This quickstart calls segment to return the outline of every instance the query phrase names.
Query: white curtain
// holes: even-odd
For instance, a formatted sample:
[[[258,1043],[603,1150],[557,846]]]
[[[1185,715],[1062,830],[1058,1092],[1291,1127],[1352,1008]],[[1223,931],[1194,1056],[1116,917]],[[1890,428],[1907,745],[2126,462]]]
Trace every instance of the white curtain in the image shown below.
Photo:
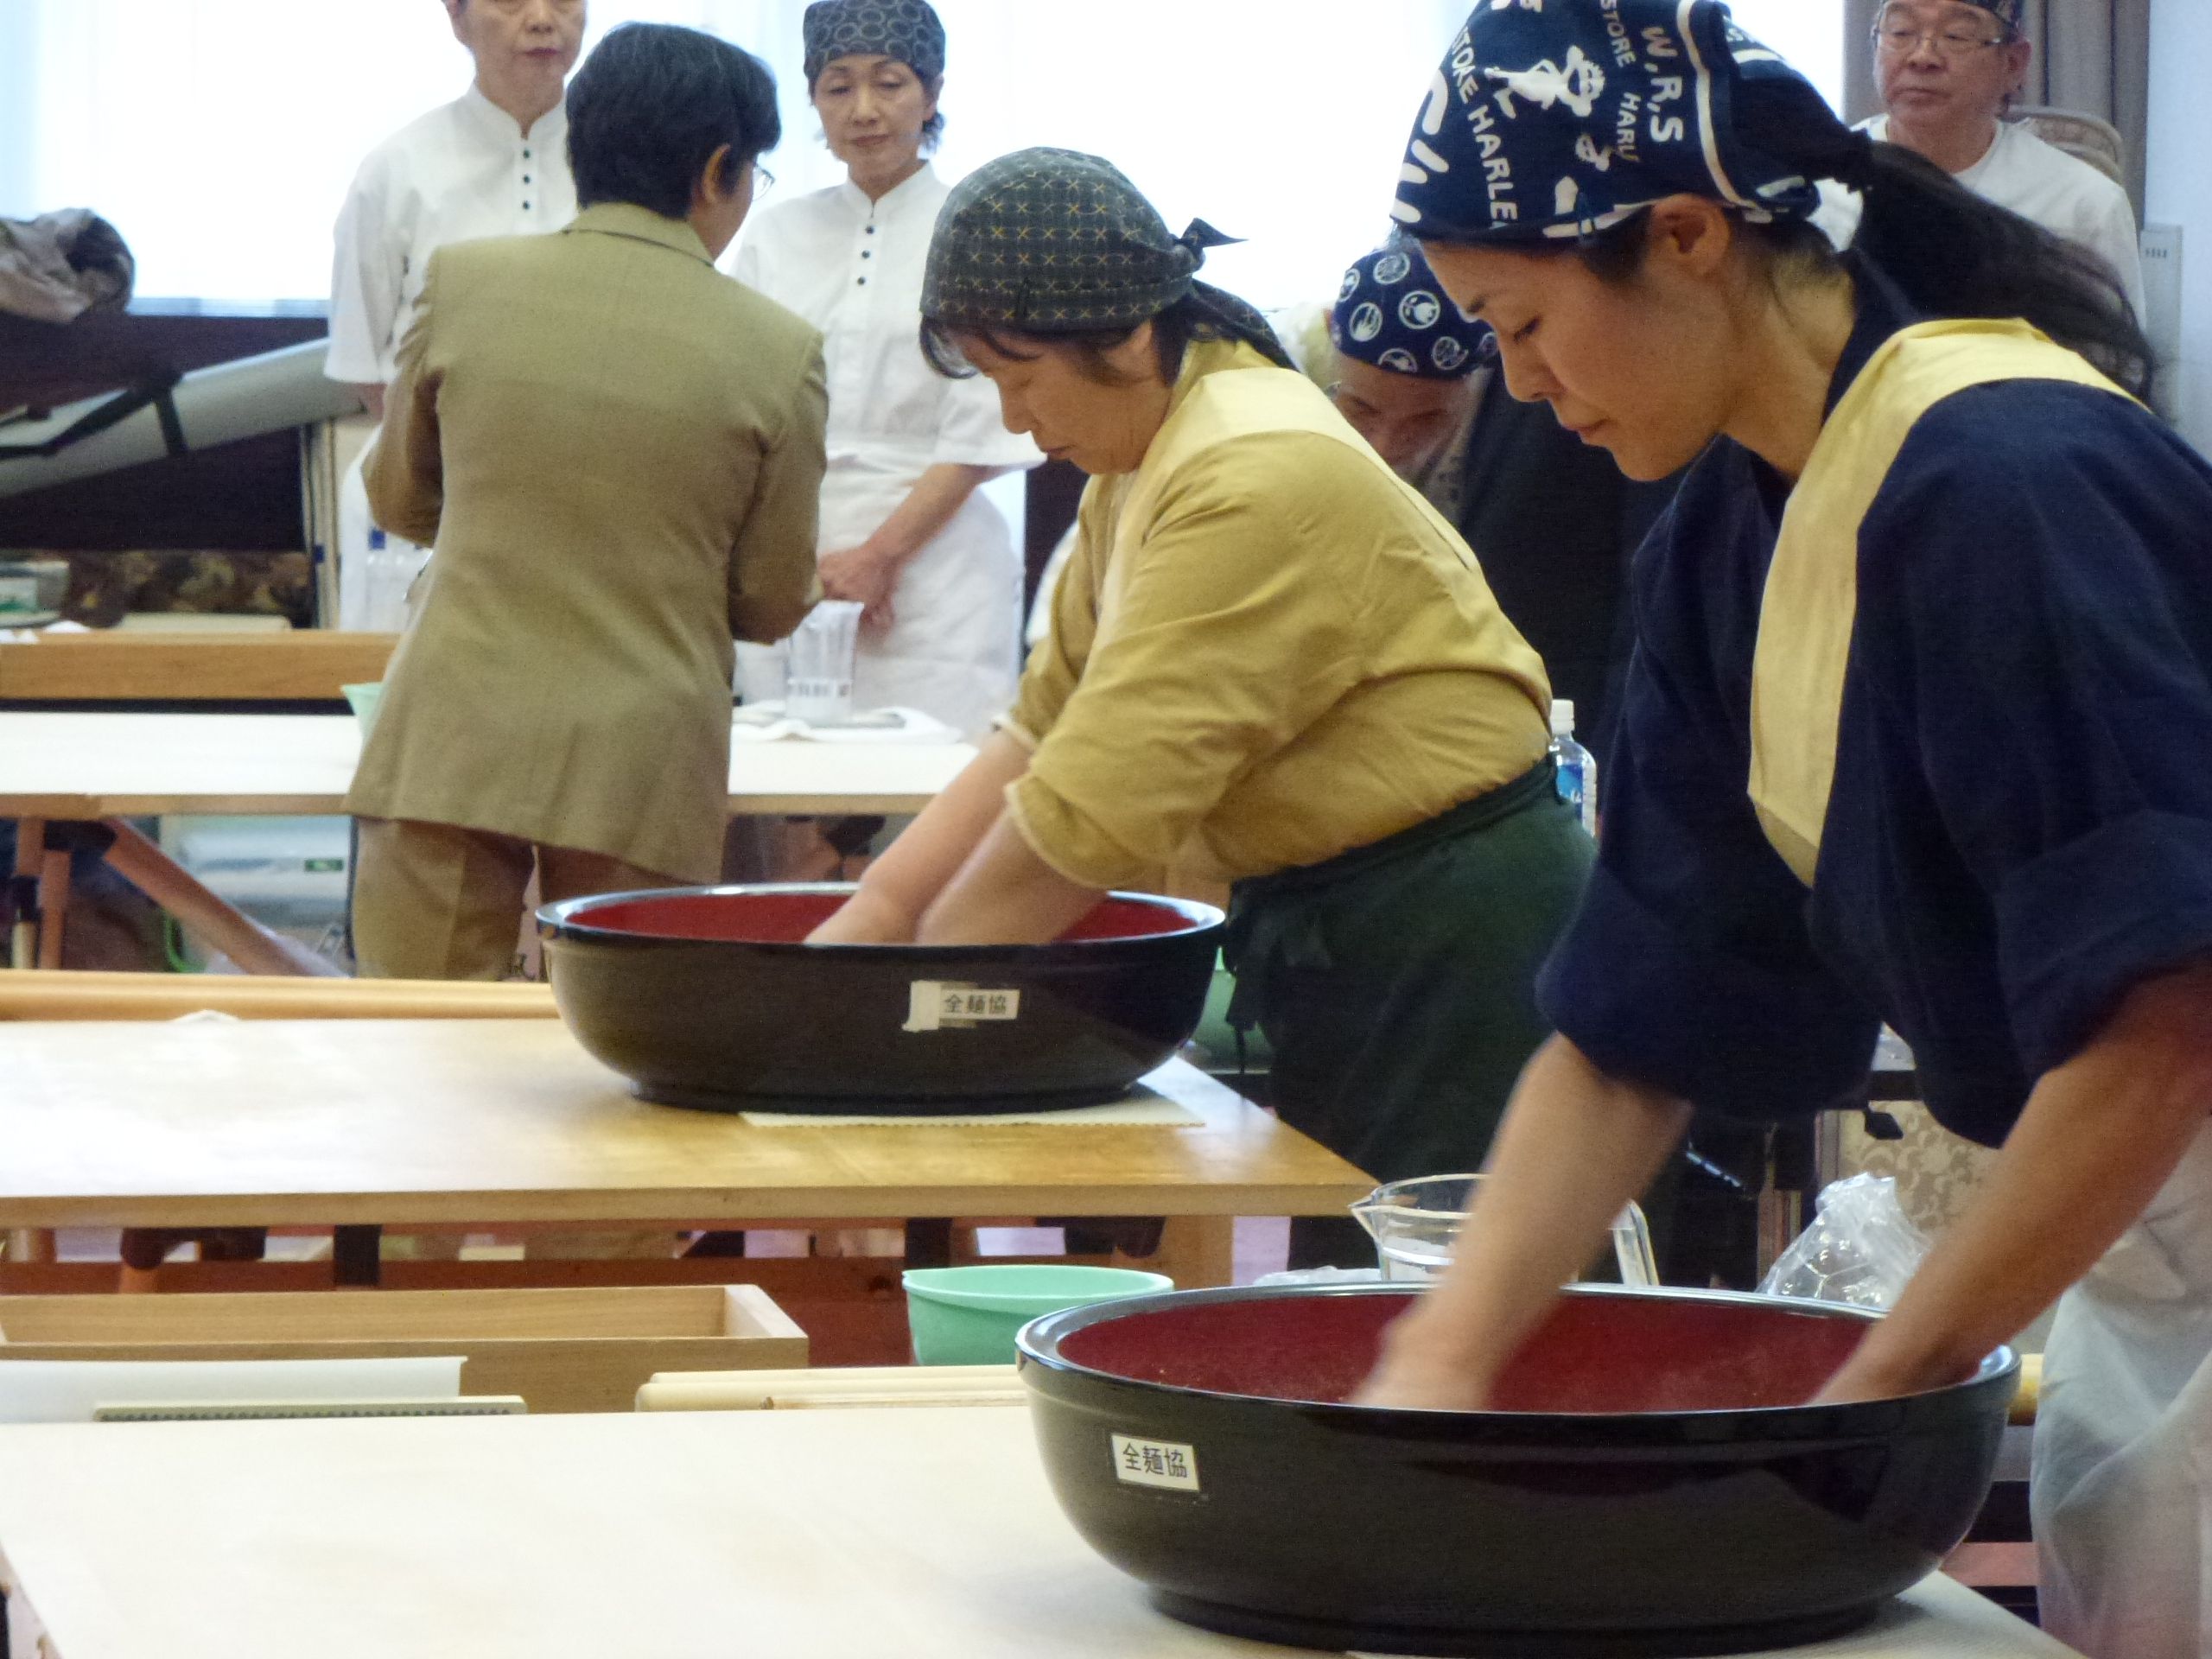
[[[382,137],[466,86],[469,65],[431,0],[0,0],[0,214],[22,215],[65,206],[91,205],[117,223],[138,254],[142,295],[231,300],[315,298],[327,292],[330,228],[357,161]],[[1263,305],[1327,295],[1343,265],[1381,237],[1406,129],[1466,0],[1399,0],[1349,9],[1339,0],[1116,0],[1104,9],[1019,0],[938,0],[951,39],[943,166],[953,176],[1001,151],[1040,142],[1093,149],[1121,163],[1176,224],[1196,213],[1251,243],[1216,255],[1214,274]],[[769,161],[781,195],[836,178],[799,83],[799,0],[591,0],[592,37],[633,18],[708,28],[760,54],[776,71],[785,96],[786,142]]]
[[[465,86],[469,67],[434,0],[0,0],[0,215],[91,205],[119,226],[138,256],[142,295],[233,300],[318,298],[327,292],[330,227],[359,158],[381,137]],[[1403,138],[1431,73],[1467,10],[1467,0],[1118,0],[1096,8],[1051,0],[937,0],[951,39],[942,168],[951,177],[1004,150],[1037,143],[1091,149],[1122,164],[1176,227],[1196,214],[1249,241],[1213,256],[1211,274],[1262,306],[1327,296],[1342,266],[1382,236]],[[635,18],[710,29],[764,56],[785,93],[786,142],[769,161],[779,195],[835,180],[798,77],[800,0],[591,0],[592,38]],[[1739,18],[1825,85],[1840,80],[1834,0],[1737,0]]]

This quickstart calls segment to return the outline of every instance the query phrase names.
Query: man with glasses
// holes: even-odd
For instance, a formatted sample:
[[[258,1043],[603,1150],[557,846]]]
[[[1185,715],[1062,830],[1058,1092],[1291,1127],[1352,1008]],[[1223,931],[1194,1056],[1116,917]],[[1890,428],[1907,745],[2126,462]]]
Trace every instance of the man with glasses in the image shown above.
[[[1953,175],[1961,185],[2101,257],[2140,317],[2145,298],[2138,230],[2132,205],[2121,187],[2091,166],[2002,118],[2024,84],[2034,49],[2020,28],[2025,0],[1891,0],[1878,16],[1872,38],[1877,79],[1886,113],[1862,124],[1872,137],[1911,149]],[[1819,221],[1840,246],[1847,245],[1856,230],[1860,207],[1857,196],[1827,185],[1828,201]]]

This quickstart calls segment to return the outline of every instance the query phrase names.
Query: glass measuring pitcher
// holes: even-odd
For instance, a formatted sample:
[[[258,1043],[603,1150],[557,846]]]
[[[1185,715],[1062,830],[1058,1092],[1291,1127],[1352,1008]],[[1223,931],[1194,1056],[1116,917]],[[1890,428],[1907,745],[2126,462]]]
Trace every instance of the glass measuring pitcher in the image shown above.
[[[817,604],[790,638],[785,685],[785,714],[795,719],[816,725],[833,724],[851,715],[855,664],[859,624],[865,607],[857,601],[824,601]]]
[[[1440,1275],[1451,1261],[1458,1236],[1479,1192],[1483,1176],[1457,1173],[1388,1183],[1349,1208],[1375,1241],[1383,1279],[1390,1281],[1426,1281]],[[1630,1203],[1612,1223],[1611,1233],[1622,1284],[1634,1287],[1656,1287],[1660,1281],[1646,1217],[1638,1205]]]

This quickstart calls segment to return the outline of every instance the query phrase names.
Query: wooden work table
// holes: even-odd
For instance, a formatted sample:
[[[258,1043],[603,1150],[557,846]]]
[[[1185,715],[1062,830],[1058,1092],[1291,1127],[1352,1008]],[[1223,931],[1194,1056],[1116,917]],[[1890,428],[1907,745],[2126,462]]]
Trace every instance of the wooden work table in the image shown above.
[[[1373,1185],[1361,1172],[1183,1062],[1171,1062],[1146,1082],[1202,1119],[1189,1126],[1036,1124],[762,1127],[736,1116],[650,1105],[583,1051],[560,1022],[543,1020],[0,1024],[0,1228],[130,1227],[566,1223],[634,1224],[1016,1216],[1163,1216],[1180,1230],[1179,1283],[1225,1282],[1235,1216],[1337,1214]]]
[[[18,820],[15,874],[36,894],[39,917],[58,921],[68,909],[69,859],[47,848],[47,821],[104,820],[115,840],[107,861],[203,940],[251,974],[321,972],[324,965],[253,924],[193,877],[126,819],[148,814],[339,814],[359,760],[360,725],[351,715],[0,712],[0,817]],[[732,815],[900,815],[918,812],[975,755],[965,743],[772,741],[732,744],[728,807]],[[24,923],[19,916],[16,937],[0,950],[0,967],[60,967],[62,933],[52,922]],[[333,635],[333,642],[378,637]]]
[[[359,723],[349,715],[0,713],[0,818],[87,819],[168,813],[283,815],[340,813],[360,754]],[[974,750],[960,743],[839,743],[779,741],[733,744],[728,802],[733,814],[916,813],[973,757]]]
[[[1290,1659],[1294,1650],[1212,1636],[1169,1620],[1082,1542],[1049,1495],[1023,1407],[442,1420],[89,1426],[0,1428],[0,1570],[19,1622],[41,1627],[53,1659],[369,1659],[441,1654],[494,1659]],[[1955,1584],[1932,1578],[1859,1637],[1792,1650],[1792,1659],[2060,1659],[2069,1651]]]

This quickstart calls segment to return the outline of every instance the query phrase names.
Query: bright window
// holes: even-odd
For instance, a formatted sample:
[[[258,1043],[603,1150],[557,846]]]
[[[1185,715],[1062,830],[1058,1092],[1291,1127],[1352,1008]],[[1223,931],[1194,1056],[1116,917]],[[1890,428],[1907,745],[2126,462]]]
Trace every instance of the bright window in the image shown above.
[[[469,66],[432,0],[0,0],[0,214],[88,204],[117,222],[138,254],[142,294],[247,300],[320,296],[327,290],[330,227],[356,163],[378,139],[465,86]],[[1040,142],[1101,152],[1124,168],[1177,228],[1194,214],[1249,242],[1213,255],[1209,274],[1263,306],[1327,296],[1342,265],[1387,232],[1389,200],[1405,134],[1435,61],[1465,13],[1466,0],[1125,0],[1090,7],[1055,0],[938,0],[951,40],[942,168],[955,177],[996,153]],[[636,17],[707,27],[764,55],[785,90],[787,137],[772,161],[779,195],[835,180],[798,79],[800,0],[591,0],[593,35]],[[1738,17],[1834,95],[1841,79],[1840,0],[1737,0]]]

